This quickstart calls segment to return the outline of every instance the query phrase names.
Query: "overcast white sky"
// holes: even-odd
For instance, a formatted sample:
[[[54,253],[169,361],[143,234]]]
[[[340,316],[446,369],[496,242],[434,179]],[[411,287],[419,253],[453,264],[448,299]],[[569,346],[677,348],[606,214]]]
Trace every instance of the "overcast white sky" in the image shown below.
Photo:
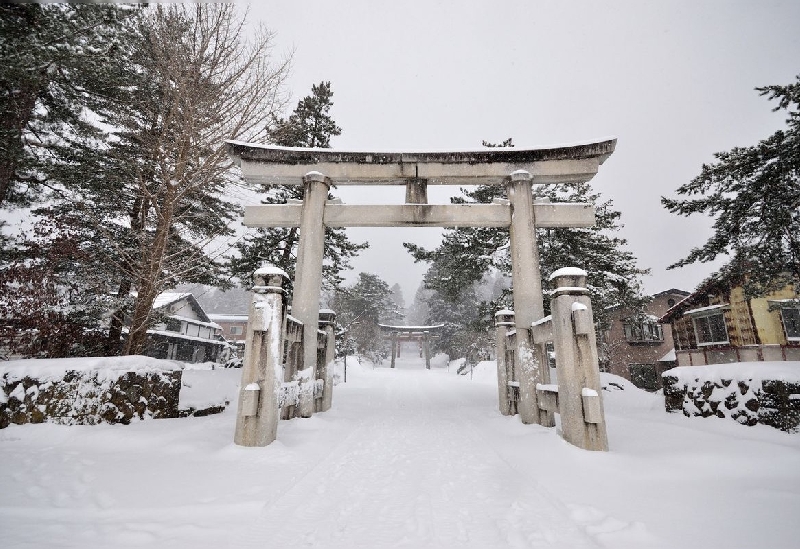
[[[800,71],[800,2],[794,1],[499,1],[293,1],[254,1],[250,14],[276,32],[276,54],[295,49],[290,84],[293,107],[318,81],[331,80],[334,93],[333,116],[344,132],[332,142],[337,149],[420,149],[479,148],[481,140],[498,141],[512,136],[517,147],[543,146],[617,136],[617,149],[593,180],[593,185],[622,212],[623,234],[641,266],[653,271],[644,281],[649,294],[674,287],[691,290],[714,268],[706,264],[667,272],[665,266],[681,258],[708,236],[708,220],[677,217],[664,210],[658,200],[698,174],[703,163],[713,161],[712,153],[754,144],[783,125],[783,113],[771,113],[771,104],[753,90],[755,86],[790,83]],[[352,238],[371,242],[371,248],[354,262],[355,271],[375,272],[390,284],[400,283],[409,304],[427,266],[414,264],[401,245],[404,240],[434,247],[441,233],[439,229],[350,229]],[[346,203],[403,202],[403,187],[391,191],[350,187],[339,192]],[[445,204],[454,187],[431,188],[429,202]]]

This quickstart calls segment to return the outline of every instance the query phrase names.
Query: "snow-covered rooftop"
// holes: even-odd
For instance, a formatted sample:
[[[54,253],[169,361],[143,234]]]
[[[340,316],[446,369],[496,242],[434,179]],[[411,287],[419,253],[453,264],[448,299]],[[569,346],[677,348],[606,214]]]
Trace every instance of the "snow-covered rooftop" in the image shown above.
[[[191,293],[185,292],[182,293],[178,292],[163,292],[156,297],[153,303],[153,309],[159,309],[184,298],[192,295]]]

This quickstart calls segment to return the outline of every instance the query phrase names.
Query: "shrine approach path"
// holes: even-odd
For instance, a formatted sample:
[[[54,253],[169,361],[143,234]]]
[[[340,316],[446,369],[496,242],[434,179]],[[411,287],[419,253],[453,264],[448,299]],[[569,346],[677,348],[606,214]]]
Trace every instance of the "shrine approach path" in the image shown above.
[[[401,357],[395,369],[379,367],[372,370],[351,366],[347,383],[336,386],[333,409],[312,419],[336,428],[326,433],[324,425],[302,424],[310,420],[283,421],[278,440],[290,446],[312,442],[303,438],[322,436],[330,443],[303,471],[291,471],[295,476],[267,501],[253,527],[244,531],[236,543],[240,547],[552,547],[602,547],[575,519],[569,507],[537,481],[537,475],[546,473],[522,462],[513,441],[527,429],[529,438],[549,433],[539,426],[521,426],[516,418],[502,418],[496,408],[496,390],[488,384],[471,383],[468,376],[458,376],[441,368],[426,371],[422,358]]]

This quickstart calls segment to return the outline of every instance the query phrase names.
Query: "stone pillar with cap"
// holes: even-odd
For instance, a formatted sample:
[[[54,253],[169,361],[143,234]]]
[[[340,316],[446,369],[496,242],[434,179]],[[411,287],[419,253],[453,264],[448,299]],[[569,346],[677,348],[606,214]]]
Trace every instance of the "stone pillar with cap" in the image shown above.
[[[541,365],[541,358],[537,352],[531,337],[531,327],[534,322],[540,320],[544,315],[538,248],[535,229],[532,188],[533,178],[529,172],[522,170],[512,172],[508,186],[508,197],[511,205],[510,246],[512,269],[513,303],[515,315],[516,338],[515,361],[519,378],[519,400],[517,408],[522,422],[528,424],[541,422],[541,413],[536,395],[536,384],[549,382],[549,372]]]
[[[304,195],[302,209],[292,308],[292,316],[303,322],[303,353],[302,368],[297,374],[300,395],[297,413],[300,417],[311,417],[314,411],[313,387],[316,376],[317,348],[317,336],[324,250],[324,231],[323,218],[330,182],[322,173],[311,171],[304,176]]]
[[[282,333],[284,318],[285,287],[288,280],[286,273],[277,267],[265,266],[254,272],[253,298],[250,305],[242,373],[241,389],[239,394],[234,443],[244,446],[266,446],[276,439],[279,419],[278,397],[282,379],[282,354],[283,348]]]
[[[321,412],[328,411],[331,407],[332,399],[335,358],[335,335],[334,330],[336,313],[329,309],[320,310],[319,317],[319,329],[325,332],[326,336],[326,343],[323,362],[320,366],[320,370],[317,374],[317,378],[324,381],[322,398],[316,402],[316,411]]]
[[[431,370],[430,359],[430,332],[424,330],[422,340],[423,338],[423,346],[425,363],[426,369]]]
[[[551,300],[552,326],[558,378],[558,404],[563,438],[574,445],[587,450],[608,451],[608,443],[599,373],[599,366],[591,304],[586,285],[586,271],[571,267],[557,270],[549,277],[554,289]]]
[[[507,364],[506,359],[507,342],[509,329],[514,326],[514,312],[507,309],[503,309],[495,313],[496,339],[496,355],[498,386],[499,409],[502,415],[513,415],[515,412],[515,407],[510,398],[509,382],[513,381],[513,373],[509,371],[510,364]]]

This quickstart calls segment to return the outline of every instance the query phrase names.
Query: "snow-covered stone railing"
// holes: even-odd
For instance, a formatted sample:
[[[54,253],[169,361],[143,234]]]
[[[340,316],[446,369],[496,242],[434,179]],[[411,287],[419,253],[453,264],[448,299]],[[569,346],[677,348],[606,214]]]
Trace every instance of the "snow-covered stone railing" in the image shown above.
[[[748,362],[700,366],[681,366],[666,371],[662,374],[666,411],[671,412],[681,411],[686,417],[715,417],[732,419],[744,425],[764,424],[789,432],[798,432],[800,428],[800,362]]]
[[[500,411],[505,415],[514,414],[528,392],[533,393],[529,398],[533,401],[533,413],[538,415],[540,424],[553,427],[552,413],[560,413],[563,439],[581,448],[604,451],[609,450],[602,401],[595,333],[590,300],[586,286],[586,272],[575,268],[565,268],[554,272],[550,278],[554,288],[551,299],[551,315],[532,323],[529,333],[532,340],[527,347],[533,350],[540,365],[540,380],[531,389],[523,385],[519,390],[519,402],[515,401],[514,382],[519,386],[519,377],[514,349],[521,348],[512,340],[520,335],[509,327],[514,326],[514,312],[502,309],[495,315],[497,331],[497,356]],[[555,350],[558,385],[550,384],[546,346],[551,342]]]
[[[235,436],[236,444],[247,446],[266,446],[276,439],[279,419],[288,419],[328,410],[332,402],[334,346],[334,329],[335,313],[325,310],[319,312],[319,329],[315,330],[317,353],[316,366],[302,369],[305,332],[304,324],[286,313],[285,288],[288,278],[285,272],[274,267],[266,266],[254,272],[253,300],[250,309]]]

